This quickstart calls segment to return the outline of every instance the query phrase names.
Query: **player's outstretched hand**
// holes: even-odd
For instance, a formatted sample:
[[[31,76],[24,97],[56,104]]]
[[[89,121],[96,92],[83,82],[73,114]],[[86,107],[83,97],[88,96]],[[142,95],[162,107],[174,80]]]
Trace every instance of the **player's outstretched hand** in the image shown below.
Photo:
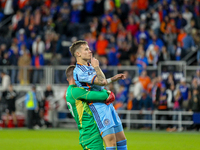
[[[109,96],[105,102],[106,105],[108,105],[112,103],[115,99],[115,96],[113,92],[109,91],[107,91],[111,94]]]
[[[121,79],[124,79],[122,80],[126,79],[126,78],[125,74],[119,74],[115,75],[115,76],[111,78],[112,82],[117,81]]]
[[[99,65],[99,61],[91,55],[91,65],[94,67],[98,67]]]

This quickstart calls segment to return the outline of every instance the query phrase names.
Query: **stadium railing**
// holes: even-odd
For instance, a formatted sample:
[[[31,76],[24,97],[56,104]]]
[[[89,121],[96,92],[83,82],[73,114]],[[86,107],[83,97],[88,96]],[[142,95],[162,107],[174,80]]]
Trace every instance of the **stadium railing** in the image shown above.
[[[177,125],[180,132],[184,125],[191,125],[194,123],[191,118],[191,120],[183,120],[183,117],[186,116],[192,116],[193,114],[193,112],[183,111],[159,111],[157,110],[153,111],[149,111],[143,110],[141,114],[141,111],[137,110],[118,110],[117,112],[119,116],[124,115],[127,117],[124,119],[121,118],[122,123],[125,124],[126,124],[127,130],[131,130],[132,129],[131,126],[135,124],[150,124],[153,131],[154,130],[155,132],[156,128],[156,125],[160,124],[165,125]],[[164,115],[169,116],[176,115],[178,116],[178,120],[174,121],[175,120],[158,120],[157,116],[159,115]],[[151,115],[152,119],[151,120],[141,119],[131,119],[133,115]],[[60,123],[62,122],[69,123],[75,123],[75,120],[72,118],[63,118],[56,120]],[[64,111],[60,111],[60,113],[70,113],[69,110],[62,110]]]
[[[11,84],[19,85],[18,78],[19,72],[22,71],[24,76],[24,78],[25,82],[29,77],[30,83],[33,83],[33,79],[36,73],[36,71],[40,70],[41,74],[40,78],[37,72],[37,74],[39,79],[38,80],[35,84],[41,85],[46,84],[65,84],[67,83],[65,75],[65,71],[68,66],[43,66],[38,69],[39,68],[33,67],[28,67],[8,66],[0,66],[0,72],[3,71],[8,73],[14,82],[14,83]],[[192,76],[194,76],[199,68],[199,66],[186,66],[186,62],[178,62],[170,61],[168,62],[161,62],[157,67],[149,66],[146,69],[149,76],[153,74],[156,76],[162,76],[165,72],[165,77],[168,73],[172,72],[177,73],[173,75],[177,75],[177,79],[179,79],[183,76],[187,78],[187,81],[190,81]],[[131,78],[136,77],[134,76],[139,76],[139,71],[137,66],[109,66],[107,67],[102,67],[102,69],[107,77],[110,77],[118,73],[120,73],[124,71],[128,71]],[[28,84],[22,84],[25,85],[30,85]]]

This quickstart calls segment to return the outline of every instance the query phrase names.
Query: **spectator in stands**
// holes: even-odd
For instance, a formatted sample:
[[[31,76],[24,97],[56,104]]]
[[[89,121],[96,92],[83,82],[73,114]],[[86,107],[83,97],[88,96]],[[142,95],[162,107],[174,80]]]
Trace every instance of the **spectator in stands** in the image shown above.
[[[196,74],[193,79],[196,79],[199,86],[200,84],[200,69],[198,69],[197,71],[196,69]]]
[[[32,66],[36,67],[35,68],[33,75],[33,82],[34,84],[40,82],[43,77],[43,69],[42,71],[41,67],[44,66],[44,58],[42,54],[36,53],[32,58]]]
[[[171,60],[169,52],[168,52],[166,47],[164,45],[161,50],[161,53],[159,57],[159,61],[167,61]]]
[[[19,49],[19,54],[22,55],[24,54],[22,53],[30,54],[30,50],[27,49],[25,44],[22,44],[21,47],[21,49]]]
[[[111,32],[114,34],[117,34],[118,26],[121,22],[121,21],[116,14],[113,14],[113,15],[110,25]]]
[[[152,100],[151,98],[147,92],[148,91],[143,90],[142,92],[142,96],[139,102],[140,103],[139,106],[140,114],[142,114],[142,110],[152,111],[153,109],[153,105]],[[145,115],[144,119],[147,120],[152,120],[152,118],[151,114],[145,114]],[[151,127],[151,124],[145,124],[145,128],[148,129],[152,128]]]
[[[159,50],[158,46],[156,46],[152,44],[150,44],[147,49],[146,51],[146,55],[148,60],[148,64],[151,65],[152,65],[156,67],[159,59]]]
[[[9,85],[8,91],[7,89],[3,94],[4,99],[5,98],[7,105],[6,113],[6,117],[5,126],[8,127],[9,117],[11,114],[12,116],[13,122],[16,128],[17,126],[17,118],[15,112],[16,111],[15,104],[16,99],[17,95],[17,92],[13,89],[12,85]]]
[[[183,28],[182,29],[181,28],[177,38],[177,42],[180,42],[181,43],[181,47],[183,47],[183,43],[184,45],[183,40],[187,35],[187,34]]]
[[[170,89],[171,85],[177,86],[176,85],[176,81],[175,81],[173,73],[170,73],[168,76],[167,80],[165,81],[166,89]]]
[[[139,52],[138,51],[137,58],[136,63],[139,70],[139,74],[141,74],[143,70],[145,70],[148,64],[148,61],[146,57],[145,58],[145,54],[142,48],[142,46],[139,46],[138,49]],[[141,48],[141,51],[139,51],[140,50]]]
[[[133,80],[134,87],[133,88],[133,94],[135,98],[139,101],[141,99],[143,87],[138,77],[135,77]]]
[[[180,61],[182,57],[183,53],[183,49],[181,47],[181,43],[179,42],[177,42],[177,44],[175,52],[175,60]]]
[[[125,80],[119,80],[119,84],[125,87],[126,92],[127,90],[127,95],[129,93],[129,89],[132,82],[132,81],[129,75],[128,71],[124,71],[123,74],[125,74],[126,78]]]
[[[30,83],[30,69],[27,67],[30,67],[31,63],[31,61],[30,54],[27,54],[25,50],[23,50],[23,52],[21,56],[19,58],[18,62],[18,66],[22,68],[19,69],[19,72],[18,77],[21,85],[28,84]]]
[[[12,63],[10,63],[9,54],[7,51],[6,53],[4,53],[3,57],[0,63],[2,66],[8,66]]]
[[[160,25],[160,20],[158,12],[153,8],[151,8],[151,15],[152,19],[151,24],[151,28],[154,32],[156,36],[157,35],[158,37]]]
[[[35,41],[33,43],[32,47],[32,51],[33,55],[39,54],[43,54],[45,50],[45,45],[43,41],[41,40],[41,36],[37,36]]]
[[[132,52],[130,50],[130,45],[128,45],[127,41],[123,41],[120,45],[118,50],[119,54],[119,60],[121,65],[130,65],[130,61],[129,58]]]
[[[168,110],[171,110],[169,111],[173,110],[174,104],[174,100],[176,93],[177,95],[177,89],[176,91],[175,86],[173,83],[169,85],[171,86],[166,90],[167,96],[167,102]]]
[[[178,90],[177,89],[176,95],[174,97],[174,102],[173,111],[180,111],[181,109],[181,107],[183,99],[180,91]],[[172,132],[177,130],[178,126],[179,125],[175,124],[174,123],[173,128],[169,128],[166,130]],[[175,121],[179,120],[178,119],[178,115],[173,115],[173,116],[172,120]]]
[[[162,111],[163,110],[167,110],[167,99],[166,88],[165,84],[162,84],[161,86],[161,90],[159,99],[157,108],[159,108],[157,109]]]
[[[5,5],[4,12],[5,18],[8,18],[12,16],[14,12],[13,7],[12,1],[10,0],[8,0],[4,3],[7,3]]]
[[[167,106],[167,97],[166,88],[165,84],[162,84],[161,87],[160,96],[159,97],[159,101],[157,103],[157,109],[160,111],[167,111],[168,107]],[[158,115],[158,120],[166,120],[167,119],[167,115]],[[160,128],[163,126],[159,125],[158,124],[158,128]]]
[[[191,49],[194,50],[195,50],[195,43],[193,38],[191,38],[193,37],[187,34],[183,40],[183,49],[187,51],[186,52],[190,51]]]
[[[138,45],[140,42],[140,40],[141,38],[146,39],[147,42],[149,39],[149,35],[147,31],[145,29],[146,25],[145,27],[145,24],[140,24],[139,29],[139,30],[136,34],[136,38]]]
[[[122,22],[125,22],[126,18],[127,19],[129,11],[129,7],[127,3],[125,3],[125,0],[122,0],[120,1],[121,5],[120,3],[120,8],[122,15],[122,19],[123,17]]]
[[[117,40],[117,42],[124,42],[126,40],[127,32],[124,27],[122,23],[121,22],[118,26]]]
[[[12,30],[15,31],[17,30],[18,26],[18,22],[22,19],[23,15],[23,14],[19,9],[14,16],[13,14],[12,21]]]
[[[137,0],[137,4],[140,14],[144,13],[145,11],[146,10],[147,10],[149,2],[145,0]]]
[[[186,26],[183,28],[187,31],[190,27],[190,23],[193,16],[194,15],[190,12],[188,7],[186,7],[185,10],[184,14],[183,12],[183,17],[187,22]]]
[[[153,103],[155,110],[157,106],[158,101],[159,103],[160,93],[160,87],[158,82],[158,78],[154,78],[152,81],[152,86],[150,91],[150,95],[152,99],[152,103]]]
[[[18,49],[16,46],[14,48],[13,46],[13,50],[11,55],[9,59],[10,59],[10,61],[11,65],[16,67],[18,64],[19,56]],[[13,83],[11,84],[18,83],[17,76],[18,73],[18,69],[13,68],[11,72],[11,83]]]
[[[73,5],[72,8],[70,20],[71,23],[80,23],[81,17],[80,19],[81,15],[81,12],[78,7],[77,5]]]
[[[189,107],[189,111],[198,112],[200,112],[200,98],[198,89],[194,89],[193,92],[192,96],[189,102],[188,109]]]
[[[199,37],[200,33],[199,31],[199,34],[197,29],[192,29],[191,31],[191,35],[194,40],[197,50],[197,64],[200,65],[200,35]]]
[[[1,58],[3,58],[5,53],[7,53],[7,48],[6,43],[5,45],[4,43],[0,45],[0,52]],[[2,64],[2,59],[0,63]]]
[[[170,19],[169,21],[169,16],[165,15],[167,16],[165,16],[163,21],[161,21],[160,31],[164,34],[168,33],[167,32],[167,24],[168,26]]]
[[[194,6],[195,4],[194,9],[194,13],[195,11],[194,16],[198,17],[197,16],[199,17],[200,15],[200,4],[199,6],[200,2],[198,1],[193,2],[195,3]]]
[[[127,106],[127,92],[124,86],[122,85],[120,85],[119,90],[116,95],[116,99],[114,105],[115,109],[118,110],[125,110]]]
[[[99,56],[105,56],[106,54],[106,49],[108,45],[108,42],[105,38],[103,34],[100,34],[96,43],[96,51]]]
[[[188,109],[189,107],[189,111],[191,111],[195,113],[199,113],[200,111],[200,101],[199,90],[198,89],[194,89],[193,91],[193,95],[190,100],[189,102]],[[198,124],[195,124],[193,125],[195,129],[196,127],[197,132],[200,128],[200,125]]]
[[[185,78],[181,78],[180,83],[179,89],[182,95],[183,99],[183,101],[182,106],[183,110],[187,110],[188,108],[189,97],[189,93],[190,93],[188,85],[186,83],[186,79]]]
[[[197,78],[194,78],[192,81],[192,83],[190,87],[191,98],[193,95],[193,91],[197,89],[199,92],[200,90],[200,85],[199,87]]]
[[[184,19],[181,13],[179,13],[177,18],[176,19],[176,26],[178,30],[178,31],[183,28],[187,25],[187,23],[186,19]]]
[[[153,38],[149,40],[148,45],[153,44],[154,44],[154,45],[159,47],[159,50],[161,50],[164,45],[163,41],[159,38],[158,38],[156,34],[152,33],[151,38]]]
[[[36,36],[36,34],[33,30],[30,34],[30,36],[27,40],[27,49],[30,50],[30,51],[32,55],[32,49],[33,41],[34,43]]]
[[[136,23],[131,15],[129,15],[128,20],[128,25],[126,26],[126,30],[132,33],[130,34],[133,36],[135,36],[138,30],[138,24]]]
[[[148,86],[151,82],[151,80],[149,76],[147,75],[147,71],[145,70],[144,69],[139,77],[139,80],[143,88],[143,89],[147,91],[148,90]]]
[[[134,95],[134,92],[129,92],[128,100],[127,105],[127,110],[139,110],[139,100],[136,99]]]
[[[108,65],[113,66],[117,66],[119,63],[119,59],[118,58],[119,54],[117,50],[115,49],[117,48],[111,47],[113,48],[109,49],[109,51],[107,55],[108,55]]]

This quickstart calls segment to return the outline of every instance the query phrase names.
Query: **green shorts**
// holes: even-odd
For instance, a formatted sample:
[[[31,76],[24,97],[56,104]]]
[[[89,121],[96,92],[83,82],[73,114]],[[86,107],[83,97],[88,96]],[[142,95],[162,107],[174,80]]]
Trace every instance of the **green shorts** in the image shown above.
[[[80,143],[83,148],[83,150],[104,150],[103,140],[102,139],[99,133],[98,132],[98,136],[97,134],[96,136],[84,141],[83,141]]]

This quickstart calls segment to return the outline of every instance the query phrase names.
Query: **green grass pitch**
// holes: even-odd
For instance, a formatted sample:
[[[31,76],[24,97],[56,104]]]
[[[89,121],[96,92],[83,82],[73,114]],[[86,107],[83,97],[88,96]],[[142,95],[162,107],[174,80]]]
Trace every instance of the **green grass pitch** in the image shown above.
[[[78,137],[79,135],[78,130],[60,129],[35,130],[19,129],[4,129],[0,131],[0,150],[83,150],[79,144]],[[154,131],[125,131],[126,137],[127,137],[128,147],[129,150],[200,150],[200,132],[194,132],[168,133],[164,131],[152,132]]]

